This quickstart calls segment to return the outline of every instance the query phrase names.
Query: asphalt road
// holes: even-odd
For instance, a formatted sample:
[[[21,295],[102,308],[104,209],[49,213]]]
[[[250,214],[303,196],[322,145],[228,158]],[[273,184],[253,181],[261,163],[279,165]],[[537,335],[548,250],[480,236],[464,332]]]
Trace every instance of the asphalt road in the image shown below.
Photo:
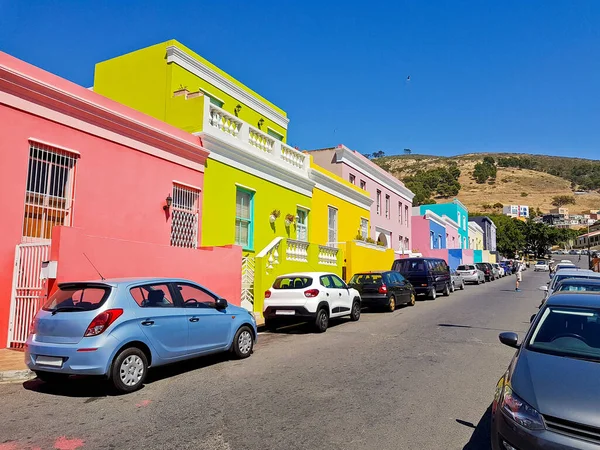
[[[245,449],[471,449],[489,449],[489,408],[496,383],[508,365],[514,351],[498,342],[497,334],[502,331],[525,332],[542,296],[538,288],[548,280],[548,273],[534,273],[532,269],[525,272],[521,293],[514,292],[515,276],[473,287],[433,301],[423,300],[392,313],[363,312],[359,322],[338,321],[325,334],[312,334],[302,326],[274,333],[261,333],[254,355],[241,362],[222,356],[204,358],[151,372],[146,387],[131,395],[113,396],[103,383],[89,380],[76,380],[62,388],[52,388],[36,380],[20,384],[0,384],[0,450],[29,449],[112,449],[131,448],[232,450]]]

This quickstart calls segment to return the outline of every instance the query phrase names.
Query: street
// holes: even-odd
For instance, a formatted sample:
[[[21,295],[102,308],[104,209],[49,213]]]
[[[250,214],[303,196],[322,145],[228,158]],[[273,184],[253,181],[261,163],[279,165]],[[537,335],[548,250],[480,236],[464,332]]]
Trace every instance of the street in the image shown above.
[[[525,332],[542,296],[538,288],[548,280],[548,273],[533,273],[533,266],[523,275],[522,292],[515,292],[515,276],[464,289],[434,301],[419,299],[414,307],[402,307],[393,313],[364,312],[357,324],[346,320],[335,322],[325,334],[313,334],[303,326],[261,334],[254,355],[240,362],[221,355],[151,371],[146,386],[134,394],[115,396],[98,380],[75,380],[64,387],[50,387],[36,380],[20,384],[0,384],[1,411],[0,449],[50,448],[71,449],[147,448],[208,449],[489,449],[489,410],[496,382],[507,367],[515,351],[499,343],[497,335],[502,331]]]

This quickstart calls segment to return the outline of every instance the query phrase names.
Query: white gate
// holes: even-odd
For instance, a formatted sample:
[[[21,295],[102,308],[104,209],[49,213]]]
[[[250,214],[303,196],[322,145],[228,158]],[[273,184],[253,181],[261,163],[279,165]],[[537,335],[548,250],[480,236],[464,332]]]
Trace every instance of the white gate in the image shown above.
[[[242,258],[242,280],[241,303],[242,306],[253,313],[254,308],[254,282],[255,262],[255,258],[252,256],[247,256]]]
[[[26,341],[31,323],[45,299],[43,281],[40,276],[43,261],[48,261],[50,247],[50,243],[24,243],[16,246],[15,260],[10,310],[10,315],[8,339],[8,347],[21,347]]]

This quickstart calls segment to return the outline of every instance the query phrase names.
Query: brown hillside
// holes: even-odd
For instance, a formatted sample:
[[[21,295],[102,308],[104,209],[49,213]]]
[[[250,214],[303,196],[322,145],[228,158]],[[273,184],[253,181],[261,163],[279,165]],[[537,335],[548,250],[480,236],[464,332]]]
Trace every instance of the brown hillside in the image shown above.
[[[483,211],[482,205],[500,203],[504,205],[513,204],[528,205],[532,208],[540,208],[544,213],[553,208],[551,204],[553,196],[564,194],[573,195],[576,199],[576,205],[567,205],[571,213],[580,213],[589,209],[600,210],[600,193],[594,192],[575,195],[571,188],[571,182],[565,179],[545,173],[526,169],[508,168],[498,168],[496,182],[492,184],[478,184],[473,180],[472,175],[475,164],[483,159],[485,155],[481,154],[475,155],[471,154],[450,158],[424,157],[420,156],[396,158],[392,157],[385,159],[390,162],[393,174],[401,179],[414,173],[418,170],[425,170],[436,167],[448,165],[450,161],[455,161],[461,171],[460,181],[461,189],[457,198],[462,202],[472,211]],[[526,192],[526,196],[521,195]]]

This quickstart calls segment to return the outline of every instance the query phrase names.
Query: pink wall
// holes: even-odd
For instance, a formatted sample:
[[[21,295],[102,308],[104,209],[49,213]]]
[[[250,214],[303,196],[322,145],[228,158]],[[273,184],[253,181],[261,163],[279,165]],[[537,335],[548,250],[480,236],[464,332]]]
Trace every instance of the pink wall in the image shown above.
[[[462,264],[473,264],[474,260],[474,250],[470,249],[463,249],[462,252]]]
[[[460,244],[458,230],[448,225],[446,225],[447,241],[446,239],[447,244],[446,245],[448,249],[460,248]]]
[[[200,283],[234,304],[241,305],[241,271],[242,251],[240,246],[211,247],[196,249],[188,249],[150,243],[87,235],[82,229],[67,227],[54,227],[51,252],[51,260],[58,261],[58,266],[56,283],[77,280],[96,280],[100,278],[84,255],[84,252],[105,278],[132,277],[161,277],[184,278]]]
[[[419,215],[419,216],[411,216],[412,239],[411,250],[424,254],[431,249],[430,238],[430,229],[429,222],[424,216]]]

